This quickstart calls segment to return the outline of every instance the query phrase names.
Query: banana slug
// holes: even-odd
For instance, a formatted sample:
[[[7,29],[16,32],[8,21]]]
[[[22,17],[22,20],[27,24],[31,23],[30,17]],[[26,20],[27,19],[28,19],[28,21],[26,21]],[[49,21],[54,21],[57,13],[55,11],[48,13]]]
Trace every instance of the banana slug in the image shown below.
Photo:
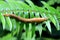
[[[31,23],[32,23],[36,22],[39,23],[47,20],[49,18],[30,18],[30,19],[19,17],[21,16],[17,16],[14,14],[3,14],[3,16],[7,17],[11,17],[15,19],[20,21],[28,23],[26,22]]]

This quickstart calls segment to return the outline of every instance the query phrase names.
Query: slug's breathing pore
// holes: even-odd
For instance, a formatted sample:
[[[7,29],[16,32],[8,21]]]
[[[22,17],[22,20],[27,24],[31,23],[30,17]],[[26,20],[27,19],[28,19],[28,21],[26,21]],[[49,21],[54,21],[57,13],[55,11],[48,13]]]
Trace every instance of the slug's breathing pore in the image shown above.
[[[3,14],[3,16],[7,17],[11,17],[17,20],[24,22],[34,23],[35,22],[39,23],[40,22],[46,21],[48,18],[33,18],[29,19],[23,18],[19,16],[17,16],[14,14]]]

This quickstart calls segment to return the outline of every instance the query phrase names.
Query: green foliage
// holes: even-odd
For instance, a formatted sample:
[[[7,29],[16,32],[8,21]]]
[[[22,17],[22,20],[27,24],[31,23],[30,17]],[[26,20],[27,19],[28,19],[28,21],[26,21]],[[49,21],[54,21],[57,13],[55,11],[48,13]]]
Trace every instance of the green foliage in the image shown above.
[[[43,29],[45,31],[44,29],[48,30],[46,28],[47,27],[50,33],[52,33],[52,30],[51,30],[51,24],[50,24],[52,22],[56,28],[57,30],[60,30],[59,21],[58,21],[58,17],[60,16],[59,14],[60,12],[55,9],[53,7],[49,6],[48,4],[42,1],[42,4],[45,5],[43,7],[39,7],[33,4],[33,2],[29,0],[26,0],[26,1],[28,4],[25,3],[21,1],[12,1],[12,0],[6,0],[6,2],[5,1],[0,1],[0,21],[2,23],[3,26],[2,27],[3,27],[3,30],[7,30],[10,31],[11,33],[5,36],[2,37],[1,39],[3,40],[6,39],[6,40],[11,40],[12,39],[12,40],[17,40],[18,39],[18,40],[22,40],[23,39],[23,40],[35,40],[36,38],[35,37],[36,37],[35,31],[39,31],[39,33],[41,38],[41,34],[42,34]],[[37,18],[40,17],[41,14],[41,17],[48,18],[48,20],[41,23],[24,23],[24,22],[19,22],[16,20],[9,17],[4,17],[3,14],[13,14],[13,11],[15,15],[23,17],[23,18],[35,18],[35,17]],[[25,32],[22,32],[23,29]],[[46,24],[43,26],[43,24]],[[45,8],[47,8],[47,10]],[[58,15],[57,17],[56,15]],[[28,4],[30,4],[28,5]],[[36,24],[38,24],[36,25]],[[15,35],[15,37],[14,36]],[[16,38],[18,38],[16,39]],[[53,27],[53,26],[52,26]]]
[[[60,0],[50,0],[47,2],[49,5],[53,5],[54,3],[58,3],[59,5],[60,1]]]

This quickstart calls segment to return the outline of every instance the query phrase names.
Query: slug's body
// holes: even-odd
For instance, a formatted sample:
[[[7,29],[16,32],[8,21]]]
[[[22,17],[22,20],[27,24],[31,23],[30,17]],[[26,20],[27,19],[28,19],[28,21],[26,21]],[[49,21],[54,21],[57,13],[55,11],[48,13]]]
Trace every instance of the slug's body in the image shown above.
[[[48,19],[46,18],[33,18],[29,19],[23,18],[19,16],[17,16],[13,14],[3,14],[3,16],[15,18],[16,19],[23,22],[31,22],[29,23],[38,22],[38,23],[41,22],[46,21]]]

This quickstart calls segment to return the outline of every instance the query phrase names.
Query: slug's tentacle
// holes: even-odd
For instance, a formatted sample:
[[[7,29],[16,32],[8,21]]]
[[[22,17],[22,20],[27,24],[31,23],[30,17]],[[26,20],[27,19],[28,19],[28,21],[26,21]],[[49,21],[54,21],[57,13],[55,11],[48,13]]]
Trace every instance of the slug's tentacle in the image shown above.
[[[29,19],[23,18],[19,16],[17,16],[14,14],[3,14],[3,16],[7,17],[11,17],[17,20],[24,22],[34,23],[35,22],[39,23],[40,22],[46,21],[48,18],[33,18]]]

